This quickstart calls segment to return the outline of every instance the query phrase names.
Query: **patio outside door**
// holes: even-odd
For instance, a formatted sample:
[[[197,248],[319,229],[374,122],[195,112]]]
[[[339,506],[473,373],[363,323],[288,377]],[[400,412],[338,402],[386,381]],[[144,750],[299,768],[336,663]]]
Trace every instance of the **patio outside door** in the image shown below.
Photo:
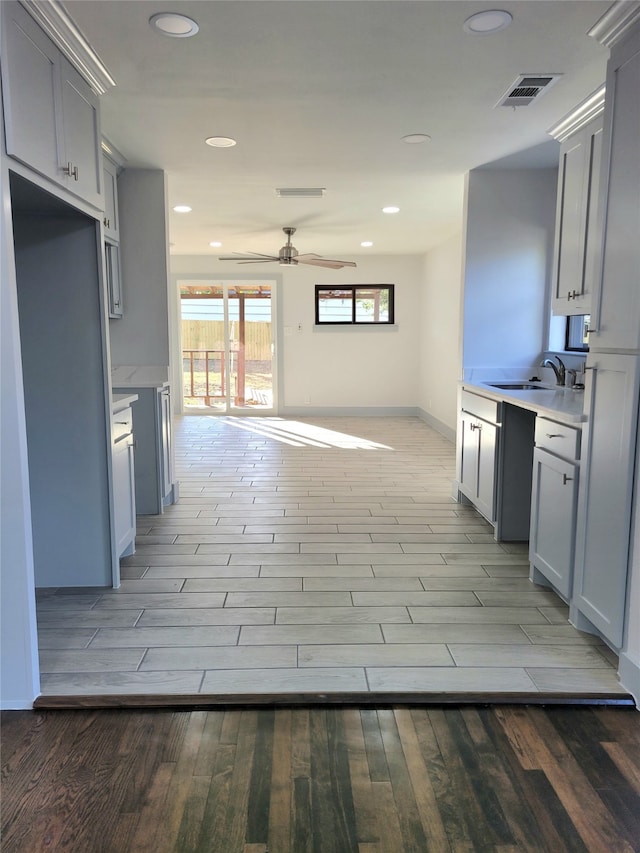
[[[207,409],[222,413],[273,412],[274,389],[273,360],[274,346],[274,327],[272,313],[274,282],[200,281],[180,281],[182,331],[183,394],[185,412]]]

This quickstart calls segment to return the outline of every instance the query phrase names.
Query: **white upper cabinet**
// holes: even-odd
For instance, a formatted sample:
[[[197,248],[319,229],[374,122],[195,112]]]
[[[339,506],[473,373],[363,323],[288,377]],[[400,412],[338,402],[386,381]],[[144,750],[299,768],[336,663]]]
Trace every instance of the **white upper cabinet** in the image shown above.
[[[598,235],[597,220],[597,206],[602,148],[602,117],[600,116],[574,133],[562,143],[559,166],[553,285],[553,313],[559,315],[585,314],[590,312],[594,281],[595,265],[594,261]]]
[[[118,194],[118,176],[121,160],[117,161],[105,153],[103,160],[104,205],[103,228],[105,244],[105,255],[106,277],[109,302],[109,317],[113,319],[123,317],[122,287],[120,257],[120,224]],[[102,146],[115,158],[114,147],[105,139]]]
[[[55,174],[58,168],[58,135],[55,104],[58,97],[59,82],[57,65],[59,52],[29,15],[16,4],[8,4],[4,7],[3,32],[3,89],[5,120],[6,146],[8,154],[21,160],[46,176]]]
[[[102,160],[100,142],[99,102],[97,97],[79,74],[66,59],[62,58],[60,67],[61,75],[63,147],[62,170],[67,179],[70,191],[98,207],[102,207]]]
[[[605,153],[608,175],[608,191],[602,198],[604,230],[601,259],[598,269],[601,283],[601,290],[592,315],[590,345],[591,350],[619,350],[636,352],[640,350],[640,158],[638,154],[638,142],[640,138],[640,31],[619,48],[609,70],[607,81],[607,104],[605,112],[605,125],[609,131],[610,145]]]
[[[7,154],[19,160],[39,173],[98,208],[102,208],[102,165],[100,149],[99,105],[97,96],[28,13],[16,3],[3,3],[3,49],[2,71]]]
[[[103,221],[105,238],[111,241],[119,242],[119,218],[118,207],[117,178],[118,168],[111,160],[105,157],[103,161],[104,189],[104,217]]]
[[[112,319],[121,318],[123,313],[122,281],[121,277],[120,248],[118,243],[106,241],[104,246],[105,256],[105,269],[108,297],[108,303],[109,317]]]

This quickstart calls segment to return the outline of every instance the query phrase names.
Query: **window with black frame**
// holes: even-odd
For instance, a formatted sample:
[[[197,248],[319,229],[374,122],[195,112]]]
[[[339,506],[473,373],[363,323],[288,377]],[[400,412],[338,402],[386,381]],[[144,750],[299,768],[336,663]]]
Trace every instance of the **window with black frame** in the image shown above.
[[[331,287],[324,285],[315,285],[315,325],[362,325],[383,324],[388,325],[394,323],[394,284],[382,285],[342,285]]]
[[[589,332],[590,314],[576,315],[567,317],[566,334],[565,347],[566,351],[585,352],[589,351],[589,340],[588,336]]]

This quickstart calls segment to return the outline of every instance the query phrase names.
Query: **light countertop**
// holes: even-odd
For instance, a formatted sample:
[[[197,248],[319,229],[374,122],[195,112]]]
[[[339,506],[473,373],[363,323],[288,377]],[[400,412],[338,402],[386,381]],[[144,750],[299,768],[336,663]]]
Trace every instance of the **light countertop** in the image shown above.
[[[134,402],[138,399],[138,394],[122,394],[116,393],[112,395],[112,413],[115,414],[130,406]]]
[[[508,403],[565,423],[580,423],[588,420],[583,412],[584,396],[584,390],[576,390],[540,383],[540,388],[533,390],[504,389],[492,387],[490,381],[500,382],[501,380],[492,380],[471,382],[466,380],[459,382],[462,388],[473,393],[499,401]]]
[[[169,385],[169,372],[168,367],[156,366],[121,366],[112,367],[111,378],[113,388],[161,388]]]

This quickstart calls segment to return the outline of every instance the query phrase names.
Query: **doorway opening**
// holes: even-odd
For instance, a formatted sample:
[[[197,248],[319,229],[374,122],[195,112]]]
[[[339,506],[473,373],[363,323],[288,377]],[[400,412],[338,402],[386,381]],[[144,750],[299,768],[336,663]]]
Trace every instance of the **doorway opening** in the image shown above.
[[[275,282],[267,281],[179,281],[181,314],[183,397],[184,412],[208,410],[220,413],[259,411],[263,414],[272,412],[274,407],[274,334],[273,309]]]

